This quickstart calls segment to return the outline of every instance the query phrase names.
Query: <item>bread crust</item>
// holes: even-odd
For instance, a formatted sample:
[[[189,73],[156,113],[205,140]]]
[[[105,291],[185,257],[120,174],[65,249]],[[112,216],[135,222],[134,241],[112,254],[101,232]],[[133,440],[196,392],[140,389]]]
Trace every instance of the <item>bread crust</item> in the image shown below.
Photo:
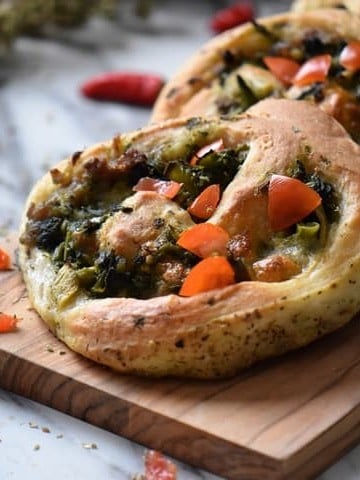
[[[173,376],[211,379],[230,376],[259,361],[306,345],[348,323],[360,308],[358,285],[360,278],[360,242],[358,233],[360,226],[360,147],[352,142],[342,127],[330,117],[309,103],[286,100],[265,100],[234,120],[207,119],[229,146],[246,141],[251,149],[240,172],[225,191],[221,203],[209,221],[230,228],[237,211],[249,216],[246,206],[249,191],[254,192],[266,172],[285,174],[296,155],[303,151],[304,145],[311,149],[309,167],[315,169],[341,193],[339,221],[330,227],[325,246],[313,254],[308,266],[299,275],[282,282],[243,281],[234,285],[185,298],[173,294],[143,300],[134,298],[110,298],[94,299],[79,291],[70,301],[62,307],[59,294],[53,294],[57,271],[48,254],[36,247],[30,249],[20,242],[19,261],[32,304],[53,333],[74,351],[86,357],[123,373],[150,376]],[[171,120],[119,137],[116,144],[150,145],[186,135],[186,120]],[[48,173],[35,186],[28,198],[27,207],[45,200],[56,187]],[[114,142],[106,142],[84,151],[78,161],[79,168],[95,155],[111,158]],[[57,167],[63,171],[71,161],[69,157]],[[20,233],[25,231],[27,218],[25,213]]]
[[[306,11],[311,10],[322,8],[343,8],[357,15],[360,15],[360,3],[356,0],[295,0],[291,6],[291,10],[298,12]]]
[[[161,92],[153,108],[151,119],[152,124],[170,118],[186,117],[193,115],[219,115],[218,105],[220,97],[219,91],[213,88],[214,82],[219,76],[219,72],[224,68],[224,52],[230,52],[234,55],[245,56],[254,59],[259,52],[266,51],[266,37],[256,31],[251,23],[247,23],[214,37],[193,54],[175,74],[170,79]],[[290,39],[299,37],[302,31],[320,30],[331,36],[337,36],[345,41],[360,40],[360,19],[348,11],[337,9],[321,9],[317,10],[296,12],[288,12],[259,19],[258,23],[267,29],[283,28],[283,35]],[[336,119],[335,107],[328,107],[335,101],[332,97],[328,102],[321,102],[321,107],[328,113],[332,113],[332,108]],[[295,98],[296,92],[286,93],[287,98]],[[360,105],[357,104],[355,118],[359,118]],[[258,73],[254,70],[252,77],[257,77]],[[282,91],[280,86],[280,97]],[[342,123],[342,119],[337,119]]]

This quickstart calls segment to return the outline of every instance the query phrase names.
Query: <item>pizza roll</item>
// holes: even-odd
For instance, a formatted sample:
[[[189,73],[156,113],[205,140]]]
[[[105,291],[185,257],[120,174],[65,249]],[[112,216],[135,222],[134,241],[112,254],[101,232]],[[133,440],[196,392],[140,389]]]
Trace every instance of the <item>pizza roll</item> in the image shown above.
[[[295,0],[291,6],[291,10],[301,12],[299,11],[304,11],[322,8],[333,8],[346,9],[351,12],[357,15],[360,15],[360,4],[359,0]]]
[[[191,57],[166,85],[155,103],[151,120],[153,122],[176,117],[196,115],[223,115],[230,116],[242,112],[260,100],[269,97],[307,100],[315,103],[338,120],[356,141],[360,142],[360,102],[358,90],[360,71],[360,19],[344,10],[329,9],[298,13],[291,12],[269,17],[235,28],[213,38]]]
[[[45,175],[35,186],[29,196],[21,229],[19,260],[31,301],[52,332],[73,350],[88,358],[121,372],[149,376],[168,376],[211,378],[230,376],[259,361],[305,345],[347,323],[359,309],[360,251],[360,148],[335,120],[308,102],[266,99],[237,118],[223,119],[216,117],[171,120],[117,137],[110,141],[76,153]]]

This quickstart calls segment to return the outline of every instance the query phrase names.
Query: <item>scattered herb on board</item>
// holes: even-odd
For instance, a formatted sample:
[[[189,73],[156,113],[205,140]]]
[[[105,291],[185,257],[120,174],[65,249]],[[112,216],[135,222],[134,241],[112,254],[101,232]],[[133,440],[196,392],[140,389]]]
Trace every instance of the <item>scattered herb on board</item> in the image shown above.
[[[96,443],[83,443],[82,446],[84,449],[88,449],[89,451],[89,449],[94,450],[98,449],[98,447]]]

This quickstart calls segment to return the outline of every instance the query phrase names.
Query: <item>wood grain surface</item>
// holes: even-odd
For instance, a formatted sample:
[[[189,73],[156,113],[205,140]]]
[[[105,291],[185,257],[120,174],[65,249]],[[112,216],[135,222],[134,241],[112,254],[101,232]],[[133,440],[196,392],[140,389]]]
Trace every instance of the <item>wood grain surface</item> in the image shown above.
[[[147,446],[157,449],[176,458],[229,479],[240,480],[296,479],[303,480],[313,478],[360,439],[360,323],[356,318],[345,328],[301,350],[257,366],[230,380],[205,382],[168,379],[157,381],[120,375],[78,356],[52,336],[29,303],[21,275],[14,264],[14,270],[0,273],[0,311],[15,314],[20,318],[17,331],[0,335],[0,386]],[[0,246],[13,250],[14,239],[8,238],[1,241]]]

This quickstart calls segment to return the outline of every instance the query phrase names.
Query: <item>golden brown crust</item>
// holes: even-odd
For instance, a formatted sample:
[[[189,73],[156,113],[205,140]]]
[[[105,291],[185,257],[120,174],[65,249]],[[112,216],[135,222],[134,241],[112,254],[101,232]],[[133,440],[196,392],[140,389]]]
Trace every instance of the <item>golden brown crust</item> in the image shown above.
[[[310,167],[315,169],[341,193],[339,221],[330,228],[325,246],[314,255],[304,271],[287,281],[270,283],[245,281],[231,286],[186,298],[170,295],[143,300],[132,298],[89,299],[85,294],[77,294],[70,303],[62,306],[58,296],[54,296],[53,283],[57,276],[48,256],[36,248],[29,251],[20,245],[20,263],[31,299],[35,307],[54,334],[76,352],[121,372],[153,376],[165,375],[210,378],[232,375],[255,362],[307,344],[345,324],[359,309],[358,283],[360,279],[360,242],[358,233],[360,225],[360,147],[352,142],[339,124],[315,107],[305,102],[295,102],[287,100],[264,100],[238,118],[231,120],[210,119],[226,143],[234,145],[245,140],[250,144],[249,154],[241,170],[227,189],[218,208],[210,221],[230,228],[233,221],[241,223],[243,215],[257,229],[257,218],[248,212],[247,203],[255,198],[247,193],[257,187],[265,172],[285,173],[296,156],[301,154],[305,148],[311,150]],[[185,121],[177,120],[146,128],[131,135],[133,145],[142,145],[186,135]],[[45,176],[35,187],[27,202],[36,202],[49,196],[49,177]],[[93,155],[107,155],[113,144],[107,143],[85,151],[81,157],[80,164]],[[124,135],[120,140],[126,142],[131,136]]]
[[[213,82],[218,77],[219,73],[224,66],[223,53],[230,50],[233,54],[244,53],[250,58],[265,49],[267,40],[265,36],[258,33],[251,23],[247,23],[218,35],[209,41],[186,61],[177,73],[167,83],[160,94],[154,106],[151,118],[152,123],[171,118],[186,117],[200,115],[215,115],[219,113],[217,108],[218,92],[212,88]],[[286,25],[284,32],[289,38],[298,37],[304,29],[309,30],[316,29],[347,40],[359,39],[360,33],[360,19],[345,10],[335,9],[323,9],[318,10],[299,12],[288,12],[260,19],[259,24],[271,29],[277,26]]]
[[[343,8],[357,15],[360,15],[360,2],[357,0],[295,0],[291,6],[291,10],[298,12],[306,11],[311,10],[323,8]]]

